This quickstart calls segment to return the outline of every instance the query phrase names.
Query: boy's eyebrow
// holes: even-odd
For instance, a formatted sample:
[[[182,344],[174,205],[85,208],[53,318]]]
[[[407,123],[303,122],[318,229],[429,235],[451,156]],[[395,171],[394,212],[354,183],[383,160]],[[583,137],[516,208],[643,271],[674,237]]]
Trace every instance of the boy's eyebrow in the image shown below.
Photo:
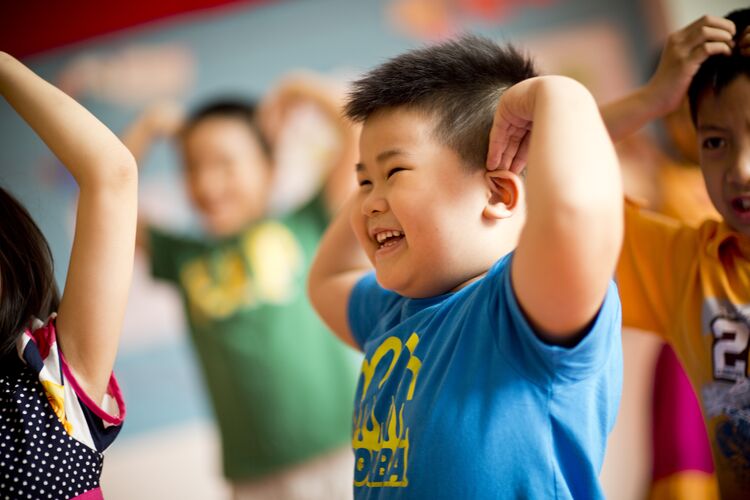
[[[376,163],[382,163],[394,156],[403,155],[407,154],[403,151],[398,149],[389,149],[378,154],[376,158]],[[355,169],[356,172],[360,172],[365,170],[366,168],[364,164],[360,162],[356,164]]]
[[[701,132],[712,131],[724,131],[728,130],[724,127],[723,127],[716,125],[710,124],[707,124],[697,127],[697,131]]]
[[[379,164],[389,159],[394,156],[406,154],[402,150],[396,149],[390,149],[377,154],[376,160]]]

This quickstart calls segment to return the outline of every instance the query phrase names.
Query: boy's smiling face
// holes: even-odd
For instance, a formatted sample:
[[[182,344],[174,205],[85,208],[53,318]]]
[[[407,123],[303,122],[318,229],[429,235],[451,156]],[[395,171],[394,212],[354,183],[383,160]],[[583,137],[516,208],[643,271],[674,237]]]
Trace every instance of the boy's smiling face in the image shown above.
[[[237,119],[229,117],[212,117],[204,119],[193,126],[182,140],[182,151],[185,163],[186,183],[191,200],[199,211],[207,231],[216,236],[227,236],[242,230],[245,226],[264,215],[268,189],[271,177],[269,163],[257,139],[253,134],[248,125]]]
[[[712,90],[706,91],[697,102],[697,127],[701,167],[708,192],[715,207],[730,226],[745,235],[750,237],[750,78],[744,75],[740,75],[722,89],[717,96]]]
[[[455,151],[434,139],[432,120],[417,111],[402,108],[379,110],[365,121],[360,140],[360,162],[357,166],[359,190],[351,221],[355,234],[375,268],[378,281],[383,287],[412,298],[434,296],[454,289],[483,274],[499,256],[497,248],[487,248],[487,234],[494,222],[483,217],[483,210],[487,202],[489,193],[483,169],[469,170]]]

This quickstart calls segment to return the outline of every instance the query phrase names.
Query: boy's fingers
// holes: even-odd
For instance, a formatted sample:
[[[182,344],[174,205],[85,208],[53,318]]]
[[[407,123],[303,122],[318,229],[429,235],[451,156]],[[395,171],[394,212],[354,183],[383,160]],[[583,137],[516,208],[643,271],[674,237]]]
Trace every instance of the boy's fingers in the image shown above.
[[[498,168],[504,147],[502,135],[498,129],[497,124],[493,124],[490,134],[486,165],[487,170],[494,170]]]
[[[733,44],[733,33],[724,29],[708,26],[704,26],[699,29],[692,32],[689,38],[688,37],[690,45],[695,45],[706,42],[711,42],[720,41]]]
[[[503,153],[501,168],[510,170],[514,162],[521,149],[524,138],[527,134],[525,129],[521,129],[516,127],[510,127],[507,145]]]
[[[491,171],[496,170],[499,166],[499,160],[502,154],[497,147],[493,147],[491,142],[487,158],[486,169]]]
[[[520,174],[526,166],[528,154],[531,132],[527,131],[524,136],[519,148],[510,166],[510,170],[516,174]]]
[[[731,20],[721,17],[708,15],[704,15],[689,25],[686,29],[687,31],[699,30],[703,27],[717,28],[728,32],[732,35],[734,35],[736,31],[735,25]]]
[[[731,55],[732,47],[724,42],[707,42],[693,48],[688,58],[688,62],[695,65],[697,70],[697,66],[698,66],[709,57],[718,54]]]

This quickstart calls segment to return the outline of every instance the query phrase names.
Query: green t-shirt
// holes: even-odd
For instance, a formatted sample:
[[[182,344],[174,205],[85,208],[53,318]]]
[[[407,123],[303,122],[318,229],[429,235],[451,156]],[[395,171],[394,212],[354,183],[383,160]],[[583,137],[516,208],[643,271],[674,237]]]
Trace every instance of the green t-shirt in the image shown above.
[[[179,287],[185,306],[193,342],[202,366],[221,434],[225,475],[231,480],[249,479],[267,474],[314,457],[343,445],[350,440],[351,415],[358,363],[356,355],[325,328],[308,303],[305,292],[306,275],[316,247],[328,220],[319,198],[296,212],[278,220],[268,219],[257,222],[234,237],[216,241],[177,237],[152,228],[150,242],[152,272],[155,277],[173,282]]]

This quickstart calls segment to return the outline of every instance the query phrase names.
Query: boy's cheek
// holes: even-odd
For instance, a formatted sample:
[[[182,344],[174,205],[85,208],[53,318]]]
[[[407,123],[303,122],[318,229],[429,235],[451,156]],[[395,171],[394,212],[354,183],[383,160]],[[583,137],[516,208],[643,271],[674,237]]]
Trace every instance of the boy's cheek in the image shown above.
[[[349,224],[360,246],[365,252],[371,260],[370,251],[370,241],[366,224],[362,216],[358,212],[356,207],[353,208],[349,216]]]
[[[360,247],[365,253],[372,264],[374,265],[374,251],[372,243],[367,235],[366,231],[355,231],[355,234],[358,241]]]

